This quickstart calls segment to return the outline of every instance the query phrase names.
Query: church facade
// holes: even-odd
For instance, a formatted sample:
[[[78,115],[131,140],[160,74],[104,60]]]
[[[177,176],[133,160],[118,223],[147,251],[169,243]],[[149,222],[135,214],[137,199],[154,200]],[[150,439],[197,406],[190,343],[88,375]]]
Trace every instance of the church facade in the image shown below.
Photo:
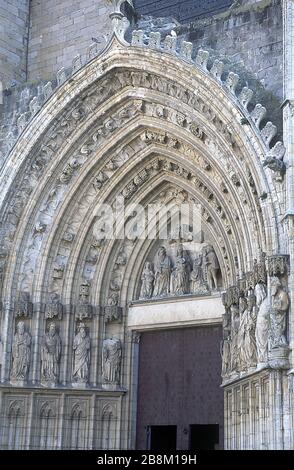
[[[0,274],[1,278],[0,357],[0,449],[137,449],[169,450],[208,449],[294,449],[294,347],[294,181],[293,177],[294,77],[294,1],[235,1],[228,12],[227,2],[223,2],[223,11],[205,19],[207,28],[243,14],[251,25],[255,14],[271,20],[272,7],[281,21],[274,26],[283,51],[271,63],[270,71],[281,70],[271,79],[261,58],[263,79],[249,80],[244,63],[235,68],[219,54],[191,40],[176,20],[162,22],[134,15],[137,2],[100,1],[101,17],[109,17],[103,40],[95,38],[58,71],[50,53],[46,63],[41,43],[39,64],[18,62],[17,91],[11,80],[17,72],[2,61],[1,208]],[[56,71],[56,78],[44,80],[49,69]],[[85,2],[84,17],[93,2]],[[22,78],[29,71],[32,82]]]

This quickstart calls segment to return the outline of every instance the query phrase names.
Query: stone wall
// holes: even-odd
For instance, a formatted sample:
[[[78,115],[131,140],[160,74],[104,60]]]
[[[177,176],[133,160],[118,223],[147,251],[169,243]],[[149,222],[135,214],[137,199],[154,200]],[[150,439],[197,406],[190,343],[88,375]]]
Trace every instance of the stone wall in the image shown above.
[[[233,0],[159,0],[134,0],[134,5],[138,13],[143,15],[162,16],[172,16],[176,18],[180,21],[186,21],[216,13],[229,7],[233,2]]]
[[[84,55],[88,46],[93,42],[91,38],[96,38],[100,41],[101,49],[105,44],[105,40],[103,36],[109,32],[110,21],[108,17],[111,7],[105,0],[31,0],[31,6],[30,39],[29,45],[28,66],[28,80],[51,79],[55,72],[62,67],[69,67],[74,56],[78,54]]]
[[[283,44],[282,10],[280,0],[263,0],[251,5],[246,5],[223,13],[214,18],[197,21],[188,26],[188,40],[206,49],[210,48],[214,50],[220,55],[226,57],[241,70],[242,66],[264,85],[265,89],[270,91],[281,100],[282,98],[282,66]]]
[[[177,21],[172,19],[173,10],[167,12],[170,18],[153,18],[149,16],[142,16],[138,22],[140,28],[149,31],[160,31],[163,36],[169,33],[170,29],[174,29],[178,35],[185,40],[194,43],[195,49],[201,48],[209,51],[211,57],[217,57],[230,65],[230,70],[234,69],[248,84],[250,88],[254,89],[260,93],[260,100],[265,103],[264,90],[272,93],[272,98],[266,97],[266,104],[270,111],[279,105],[275,99],[282,100],[282,88],[283,35],[282,12],[280,0],[263,0],[252,3],[248,1],[236,8],[228,9],[222,13],[179,25]]]
[[[29,0],[0,0],[0,80],[2,83],[3,88],[11,85],[12,80],[19,82],[26,80],[27,54],[28,29],[29,13]]]

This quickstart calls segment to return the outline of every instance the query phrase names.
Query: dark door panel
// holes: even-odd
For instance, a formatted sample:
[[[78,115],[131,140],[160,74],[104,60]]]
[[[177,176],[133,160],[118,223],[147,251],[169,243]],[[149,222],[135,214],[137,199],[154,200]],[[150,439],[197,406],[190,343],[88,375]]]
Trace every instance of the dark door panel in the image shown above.
[[[223,392],[220,387],[221,381],[221,360],[220,356],[221,326],[207,326],[145,332],[141,335],[139,365],[138,403],[137,424],[137,449],[147,449],[148,444],[147,433],[152,427],[161,426],[177,426],[177,450],[187,450],[192,445],[190,425],[219,425],[219,444],[214,448],[223,448]],[[207,436],[205,443],[214,438]]]

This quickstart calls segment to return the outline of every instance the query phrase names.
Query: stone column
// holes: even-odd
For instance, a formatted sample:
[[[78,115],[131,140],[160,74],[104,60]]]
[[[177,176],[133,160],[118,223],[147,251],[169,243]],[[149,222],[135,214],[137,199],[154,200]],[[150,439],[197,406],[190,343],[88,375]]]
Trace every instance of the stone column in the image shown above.
[[[284,215],[284,219],[286,239],[286,249],[290,256],[290,273],[288,281],[288,286],[291,303],[289,314],[289,344],[292,351],[290,361],[293,373],[294,371],[294,0],[282,0],[283,14],[283,26],[284,38],[283,42],[284,52],[284,75],[283,79],[284,87],[283,118],[284,122],[283,129],[284,135],[283,137],[286,150],[284,161],[287,167],[286,176],[286,210]]]
[[[8,381],[10,376],[11,356],[13,336],[14,334],[14,311],[11,300],[3,300],[2,323],[2,342],[3,340],[2,349],[2,357],[1,380],[2,383]]]

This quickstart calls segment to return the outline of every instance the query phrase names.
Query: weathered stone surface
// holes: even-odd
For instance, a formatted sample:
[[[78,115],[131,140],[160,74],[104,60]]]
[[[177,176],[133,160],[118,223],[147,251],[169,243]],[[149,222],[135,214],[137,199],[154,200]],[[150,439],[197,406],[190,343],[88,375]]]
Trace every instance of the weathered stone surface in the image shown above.
[[[293,353],[293,248],[289,241],[293,234],[293,102],[292,89],[285,78],[290,93],[282,111],[274,95],[280,78],[281,50],[270,49],[266,31],[276,35],[276,45],[281,45],[281,11],[279,1],[243,2],[226,12],[189,25],[180,25],[174,20],[142,18],[133,27],[132,44],[128,45],[122,34],[129,21],[117,10],[112,17],[116,32],[111,39],[87,36],[112,5],[83,0],[79,8],[71,2],[50,0],[46,5],[53,13],[43,20],[36,2],[32,4],[32,40],[27,72],[38,81],[6,90],[3,107],[0,194],[1,229],[0,233],[1,343],[1,415],[3,419],[2,448],[126,448],[135,446],[137,371],[140,330],[220,325],[223,316],[222,373],[226,399],[226,448],[291,448],[291,416]],[[144,236],[144,215],[156,204],[168,210],[168,233],[152,238]],[[263,429],[255,405],[264,399],[269,406],[260,410],[276,437],[263,441],[263,434],[250,434],[252,429]],[[176,222],[181,207],[198,208],[196,221]],[[285,28],[289,30],[294,13],[285,9]],[[157,213],[147,224],[148,230],[157,227]],[[280,134],[282,112],[284,116],[284,144]],[[113,216],[116,222],[116,233],[109,236]],[[105,21],[99,33],[104,34],[108,27]],[[49,28],[40,43],[40,32]],[[283,405],[276,400],[283,394]],[[108,49],[100,53],[105,41]],[[266,107],[269,122],[264,121]]]

